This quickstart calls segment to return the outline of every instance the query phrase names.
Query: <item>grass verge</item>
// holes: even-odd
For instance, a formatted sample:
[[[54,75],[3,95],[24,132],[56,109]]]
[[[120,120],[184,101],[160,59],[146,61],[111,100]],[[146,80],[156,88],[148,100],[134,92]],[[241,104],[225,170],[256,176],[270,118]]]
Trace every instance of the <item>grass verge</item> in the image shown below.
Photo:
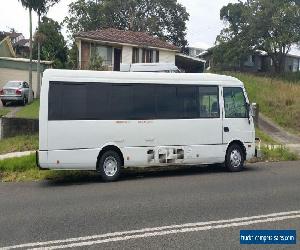
[[[16,113],[16,117],[21,118],[34,119],[38,119],[39,115],[39,107],[40,103],[39,99],[35,99],[32,103],[29,104],[24,107],[19,111]]]
[[[66,171],[44,170],[42,171],[37,168],[35,160],[35,155],[33,154],[29,156],[5,159],[6,160],[0,160],[0,182],[12,182],[31,181],[48,180],[69,182],[73,182],[82,181],[86,179],[91,180],[98,180],[99,176],[95,172],[83,171]]]
[[[1,107],[0,112],[0,118],[4,116],[9,113],[9,110],[7,109],[2,109]]]
[[[1,140],[0,147],[0,154],[15,152],[29,151],[38,149],[38,135],[27,135],[25,136],[18,136]]]
[[[278,142],[268,135],[266,134],[261,130],[257,128],[256,129],[256,137],[259,137],[261,140],[261,149],[262,157],[256,160],[261,161],[291,161],[298,160],[298,155],[292,152],[288,149],[284,147]],[[278,145],[274,148],[273,145]]]

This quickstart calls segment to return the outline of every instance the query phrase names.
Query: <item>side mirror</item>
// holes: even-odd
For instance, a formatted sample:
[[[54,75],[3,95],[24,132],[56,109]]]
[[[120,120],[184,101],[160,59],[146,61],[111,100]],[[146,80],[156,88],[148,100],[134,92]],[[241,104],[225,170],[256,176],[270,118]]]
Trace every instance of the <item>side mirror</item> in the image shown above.
[[[250,106],[249,113],[250,116],[255,117],[256,116],[257,104],[256,103],[252,103]]]

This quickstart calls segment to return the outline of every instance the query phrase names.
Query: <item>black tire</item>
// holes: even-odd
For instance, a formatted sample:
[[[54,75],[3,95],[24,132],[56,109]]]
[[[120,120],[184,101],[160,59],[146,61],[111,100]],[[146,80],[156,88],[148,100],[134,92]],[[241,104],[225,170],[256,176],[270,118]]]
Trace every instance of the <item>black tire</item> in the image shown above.
[[[3,106],[6,106],[7,105],[6,101],[2,100],[1,101]]]
[[[21,105],[24,106],[26,105],[27,101],[26,102],[26,97],[24,96],[21,102]]]
[[[244,166],[245,157],[243,149],[237,144],[234,144],[230,145],[227,151],[225,159],[225,166],[229,172],[238,172],[243,170]]]
[[[100,174],[103,180],[108,182],[112,181],[116,181],[119,177],[121,172],[122,161],[120,156],[117,152],[110,150],[111,151],[106,151],[101,157],[98,162],[97,166],[97,170]]]

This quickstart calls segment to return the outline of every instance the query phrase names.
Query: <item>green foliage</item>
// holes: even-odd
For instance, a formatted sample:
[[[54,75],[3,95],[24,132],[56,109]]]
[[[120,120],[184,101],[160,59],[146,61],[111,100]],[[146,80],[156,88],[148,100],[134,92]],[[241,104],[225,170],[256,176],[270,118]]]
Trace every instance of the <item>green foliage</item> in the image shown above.
[[[77,69],[78,67],[78,50],[75,42],[73,42],[71,47],[68,51],[68,57],[67,66],[65,66],[69,69]]]
[[[272,161],[294,161],[298,159],[297,155],[284,147],[280,147],[275,149],[270,149],[266,147],[262,147],[263,160]]]
[[[233,60],[235,64],[238,59],[243,60],[246,52],[258,50],[266,51],[272,59],[274,63],[275,70],[278,74],[283,71],[284,61],[286,55],[290,50],[292,45],[300,42],[300,5],[291,0],[250,0],[233,4],[231,3],[221,9],[220,14],[220,19],[227,23],[227,27],[223,29],[217,39],[217,43],[223,52],[216,53],[216,60],[222,62],[222,54],[230,57],[224,60]]]
[[[175,0],[104,0],[100,1],[82,0],[77,0],[69,5],[69,15],[65,19],[68,29],[71,34],[75,34],[80,31],[85,31],[94,30],[102,28],[115,28],[123,30],[127,30],[147,32],[152,35],[166,40],[179,47],[183,48],[188,44],[185,38],[186,34],[186,23],[189,19],[189,15],[186,10],[186,8]]]
[[[35,99],[32,103],[29,104],[24,107],[19,111],[16,113],[16,117],[22,118],[37,119],[39,118],[39,103],[40,105],[39,99]]]
[[[103,64],[103,59],[99,56],[98,56],[95,55],[91,57],[89,63],[88,69],[91,70],[102,71],[107,70],[107,66],[106,68]]]
[[[41,47],[41,60],[49,60],[54,61],[54,68],[65,68],[66,66],[68,54],[68,49],[66,43],[63,36],[61,32],[61,25],[57,22],[47,17],[43,17],[40,26],[39,31],[37,28],[36,34],[38,33],[40,38],[43,34],[43,40]],[[34,43],[33,54],[34,58],[37,58],[37,43]]]
[[[0,149],[0,154],[4,154],[8,153],[15,152],[29,151],[38,149],[38,135],[26,135],[24,136],[18,136],[1,140]]]

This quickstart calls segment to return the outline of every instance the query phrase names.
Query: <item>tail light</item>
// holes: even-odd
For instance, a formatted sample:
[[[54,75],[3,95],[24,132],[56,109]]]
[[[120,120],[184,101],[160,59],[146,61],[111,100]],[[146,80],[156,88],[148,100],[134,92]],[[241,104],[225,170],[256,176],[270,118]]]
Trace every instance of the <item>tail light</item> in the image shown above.
[[[4,90],[2,88],[0,91],[0,95],[4,95]]]
[[[16,95],[21,95],[22,94],[21,90],[18,89],[15,91]]]

